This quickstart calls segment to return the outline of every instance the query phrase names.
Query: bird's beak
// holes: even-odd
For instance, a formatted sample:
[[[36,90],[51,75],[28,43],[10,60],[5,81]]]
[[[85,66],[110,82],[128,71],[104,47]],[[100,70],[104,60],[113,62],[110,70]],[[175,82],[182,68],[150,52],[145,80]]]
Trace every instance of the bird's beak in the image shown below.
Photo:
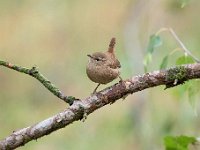
[[[90,54],[87,54],[88,57],[93,58]]]

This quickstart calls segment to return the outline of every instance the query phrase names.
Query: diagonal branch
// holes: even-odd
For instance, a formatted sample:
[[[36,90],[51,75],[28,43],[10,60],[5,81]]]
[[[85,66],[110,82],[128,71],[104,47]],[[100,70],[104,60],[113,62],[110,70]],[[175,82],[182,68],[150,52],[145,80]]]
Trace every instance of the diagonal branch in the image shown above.
[[[70,107],[63,111],[49,118],[34,125],[15,131],[10,135],[1,141],[0,142],[0,149],[13,149],[22,146],[32,140],[37,139],[43,136],[51,133],[70,124],[75,121],[81,120],[85,114],[88,115],[98,109],[108,104],[111,104],[118,100],[127,96],[130,94],[143,90],[147,88],[153,87],[161,85],[166,85],[166,88],[168,88],[182,84],[187,80],[200,78],[200,62],[195,64],[191,64],[179,66],[174,67],[166,70],[156,71],[142,75],[135,76],[122,82],[120,82],[101,91],[92,95],[85,99],[75,101]]]
[[[191,56],[197,63],[200,63],[200,60],[191,53],[190,50],[188,50],[181,40],[179,38],[172,28],[167,29],[169,30],[172,35],[178,43],[182,49],[186,54]]]
[[[19,72],[24,73],[31,76],[35,78],[40,82],[52,93],[56,96],[64,101],[70,105],[72,105],[74,100],[78,100],[74,97],[70,96],[66,96],[53,84],[39,72],[38,68],[34,67],[33,67],[30,69],[16,65],[12,64],[11,63],[0,60],[0,65],[14,70]]]

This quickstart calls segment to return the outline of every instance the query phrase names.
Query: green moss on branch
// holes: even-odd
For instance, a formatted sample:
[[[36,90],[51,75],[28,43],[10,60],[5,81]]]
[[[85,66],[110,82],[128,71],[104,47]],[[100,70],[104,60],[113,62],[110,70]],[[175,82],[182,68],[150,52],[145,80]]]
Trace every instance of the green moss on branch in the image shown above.
[[[186,78],[187,72],[187,71],[185,67],[183,66],[179,66],[174,68],[169,69],[166,75],[166,81],[168,81],[170,82],[166,84],[166,89],[172,87],[182,84],[184,84],[184,82],[188,79]]]
[[[34,67],[33,67],[30,69],[16,65],[12,64],[11,63],[0,60],[0,65],[19,72],[24,73],[31,76],[35,78],[41,83],[52,93],[56,96],[64,101],[70,105],[72,105],[75,100],[79,100],[75,98],[76,97],[70,96],[66,96],[53,84],[39,72],[38,68]]]

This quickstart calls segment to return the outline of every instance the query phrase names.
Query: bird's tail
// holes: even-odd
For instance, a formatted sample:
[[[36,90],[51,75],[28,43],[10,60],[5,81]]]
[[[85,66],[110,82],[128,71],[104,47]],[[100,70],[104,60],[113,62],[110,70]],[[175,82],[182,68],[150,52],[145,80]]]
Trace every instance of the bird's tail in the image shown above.
[[[110,42],[108,50],[108,52],[113,53],[114,51],[115,44],[116,42],[116,38],[113,37]]]

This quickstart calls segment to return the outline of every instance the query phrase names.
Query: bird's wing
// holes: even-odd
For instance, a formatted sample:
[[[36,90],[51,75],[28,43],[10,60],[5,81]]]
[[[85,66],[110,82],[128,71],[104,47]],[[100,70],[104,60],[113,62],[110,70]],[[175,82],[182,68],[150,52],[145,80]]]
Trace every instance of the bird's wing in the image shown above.
[[[120,64],[119,60],[116,59],[116,63],[115,61],[117,68],[121,68],[121,64]]]
[[[111,63],[110,62],[109,67],[113,69],[121,68],[121,66],[120,62],[116,59]]]

